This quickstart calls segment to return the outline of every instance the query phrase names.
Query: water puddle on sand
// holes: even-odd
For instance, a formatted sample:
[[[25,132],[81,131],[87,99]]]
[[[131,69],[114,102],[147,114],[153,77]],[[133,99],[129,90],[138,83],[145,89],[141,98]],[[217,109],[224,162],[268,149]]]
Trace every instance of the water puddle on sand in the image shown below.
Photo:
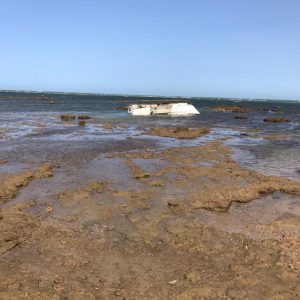
[[[256,239],[262,239],[269,238],[264,230],[261,230],[261,227],[272,223],[282,217],[290,215],[300,217],[300,197],[288,195],[277,192],[272,195],[267,196],[245,203],[233,203],[227,212],[216,212],[208,211],[203,209],[194,211],[192,213],[193,217],[201,220],[201,222],[208,224],[218,229],[232,233],[241,233]],[[299,234],[298,233],[300,239],[300,232]]]
[[[285,149],[273,151],[269,151],[266,149],[264,154],[258,154],[255,152],[247,145],[247,147],[240,148],[236,146],[230,147],[233,151],[232,156],[233,159],[238,162],[240,166],[268,176],[279,176],[288,178],[300,182],[300,167],[299,163],[300,149]]]
[[[162,167],[167,163],[160,159],[146,159],[138,158],[132,160],[135,164],[146,172],[153,172]]]
[[[272,237],[265,230],[261,230],[260,226],[271,224],[282,216],[289,214],[300,217],[300,197],[279,193],[281,192],[277,192],[272,195],[265,196],[259,199],[244,203],[233,203],[227,212],[215,212],[203,209],[189,211],[190,217],[221,230],[233,233],[241,233],[256,239],[263,239]],[[99,178],[100,173],[102,180],[106,180],[112,182],[113,190],[132,190],[145,192],[145,185],[133,178],[124,164],[123,160],[119,158],[108,159],[104,155],[95,159],[82,171],[81,175],[89,182],[92,178]],[[161,210],[163,211],[167,209],[166,204],[169,198],[172,200],[173,196],[182,194],[183,199],[185,195],[185,191],[181,188],[175,189],[173,185],[171,188],[167,186],[161,192],[161,199],[157,199],[153,202],[151,201],[154,210]],[[146,172],[155,172],[167,163],[160,159],[145,159],[137,158],[132,161]],[[138,213],[142,219],[145,212],[142,210]]]
[[[5,206],[13,205],[19,202],[30,200],[37,200],[41,203],[56,201],[56,195],[67,190],[73,190],[83,188],[91,183],[98,182],[106,182],[114,188],[115,190],[124,189],[124,188],[133,190],[138,189],[142,189],[143,187],[137,180],[132,179],[127,168],[122,159],[118,158],[108,159],[104,154],[99,156],[87,163],[79,167],[75,165],[56,169],[53,177],[42,179],[34,180],[20,190],[15,198],[6,203]],[[18,170],[22,169],[20,165]],[[22,170],[26,170],[23,166]]]

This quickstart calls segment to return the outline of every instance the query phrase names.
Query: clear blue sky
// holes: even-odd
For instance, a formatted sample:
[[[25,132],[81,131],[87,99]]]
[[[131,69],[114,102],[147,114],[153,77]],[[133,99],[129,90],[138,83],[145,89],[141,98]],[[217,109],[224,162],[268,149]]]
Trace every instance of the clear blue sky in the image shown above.
[[[0,89],[19,89],[92,92],[138,94],[198,96],[247,97],[300,99],[300,0],[133,0],[82,1],[76,0],[0,0]]]

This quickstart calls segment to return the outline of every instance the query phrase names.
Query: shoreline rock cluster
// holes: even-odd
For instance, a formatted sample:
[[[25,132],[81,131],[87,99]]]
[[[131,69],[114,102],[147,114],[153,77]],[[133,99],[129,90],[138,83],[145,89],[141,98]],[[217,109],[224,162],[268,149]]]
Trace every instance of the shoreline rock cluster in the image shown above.
[[[271,117],[266,117],[264,120],[264,122],[278,123],[287,122],[291,122],[291,120],[283,117],[279,117],[269,116]]]
[[[66,122],[71,121],[77,119],[78,121],[78,126],[85,126],[86,124],[86,120],[90,119],[90,116],[88,115],[79,115],[75,116],[77,115],[67,114],[64,114],[60,115],[60,117],[61,120]]]
[[[300,183],[289,179],[273,176],[266,176],[253,171],[241,168],[236,162],[231,159],[229,149],[216,142],[211,142],[201,146],[173,148],[160,152],[145,152],[121,154],[120,157],[126,159],[126,163],[132,173],[133,178],[156,188],[159,192],[158,185],[163,189],[166,186],[180,189],[185,191],[185,194],[174,198],[175,202],[180,201],[182,205],[188,209],[196,209],[203,208],[216,211],[226,211],[233,202],[247,202],[275,192],[285,193],[300,196]],[[157,171],[153,172],[145,172],[139,166],[134,163],[134,159],[160,159],[166,163]]]
[[[205,128],[196,128],[176,127],[152,127],[154,128],[150,128],[150,130],[146,132],[146,134],[154,136],[167,137],[179,139],[194,139],[202,136],[209,133],[211,129]]]
[[[142,299],[268,299],[295,300],[299,298],[300,248],[299,228],[300,217],[292,212],[273,216],[272,212],[280,208],[267,206],[266,202],[254,201],[245,206],[235,204],[263,198],[276,192],[280,195],[286,193],[293,199],[300,199],[300,183],[283,177],[268,176],[243,168],[233,159],[231,150],[222,144],[222,139],[191,147],[175,147],[160,149],[143,144],[138,148],[124,150],[123,145],[133,142],[127,140],[117,146],[112,145],[107,153],[97,146],[88,160],[83,162],[81,157],[87,157],[86,147],[82,153],[67,142],[68,152],[62,155],[60,172],[54,172],[57,164],[41,164],[36,167],[13,173],[0,174],[0,298],[7,299]],[[166,127],[149,129],[155,135],[183,139],[193,139],[210,132],[207,128]],[[41,161],[55,149],[44,147],[43,157],[35,157],[33,161]],[[111,131],[118,124],[114,122],[101,124]]]
[[[63,121],[69,121],[77,119],[80,120],[85,120],[90,119],[90,116],[86,115],[78,115],[78,116],[70,114],[62,114],[61,116],[60,114],[60,119]]]
[[[244,108],[237,106],[232,106],[220,105],[222,106],[217,106],[210,108],[213,110],[219,112],[225,112],[242,113],[246,113],[253,112],[253,110],[249,108]]]

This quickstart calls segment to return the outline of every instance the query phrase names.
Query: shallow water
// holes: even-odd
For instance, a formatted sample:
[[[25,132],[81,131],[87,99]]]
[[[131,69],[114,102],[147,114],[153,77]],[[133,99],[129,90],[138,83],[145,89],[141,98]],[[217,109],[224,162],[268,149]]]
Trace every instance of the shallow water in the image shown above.
[[[141,97],[77,94],[32,93],[0,92],[0,159],[10,157],[9,153],[23,152],[30,151],[24,156],[31,157],[30,144],[38,144],[39,153],[43,152],[43,147],[47,149],[51,148],[56,152],[66,152],[56,156],[65,156],[68,152],[68,144],[85,143],[79,147],[89,152],[96,147],[107,148],[112,141],[132,144],[127,138],[140,140],[137,150],[143,143],[148,144],[155,143],[156,147],[163,149],[170,147],[198,145],[206,141],[223,138],[228,138],[224,143],[234,149],[234,155],[243,166],[253,169],[268,175],[280,175],[299,180],[300,142],[300,102],[290,101],[244,101],[236,99],[217,99],[199,98],[187,99],[200,111],[200,115],[185,117],[156,116],[148,117],[135,117],[128,115],[126,111],[116,109],[131,103],[135,103],[144,100],[161,100],[165,98],[153,97],[149,98]],[[208,127],[213,129],[209,135],[190,141],[181,141],[169,138],[160,138],[144,135],[146,129],[153,126],[167,126],[198,127]],[[234,119],[235,113],[225,113],[213,111],[209,108],[218,105],[235,105],[255,109],[255,112],[247,113],[248,119],[244,120]],[[62,122],[59,117],[62,113],[87,114],[92,118],[86,121],[86,126],[78,126],[77,121]],[[268,115],[281,116],[291,119],[292,123],[266,123],[262,120]],[[263,136],[279,135],[284,136],[284,140],[272,141],[263,139]],[[110,122],[115,126],[113,130],[106,129],[100,126],[105,122]]]
[[[300,197],[282,194],[280,193],[275,193],[272,195],[266,196],[256,200],[246,203],[233,203],[226,213],[223,212],[219,213],[203,210],[194,211],[193,216],[205,223],[209,224],[214,227],[231,233],[242,233],[255,239],[262,239],[266,238],[265,232],[261,230],[261,226],[272,223],[284,214],[290,214],[296,216],[300,216]]]

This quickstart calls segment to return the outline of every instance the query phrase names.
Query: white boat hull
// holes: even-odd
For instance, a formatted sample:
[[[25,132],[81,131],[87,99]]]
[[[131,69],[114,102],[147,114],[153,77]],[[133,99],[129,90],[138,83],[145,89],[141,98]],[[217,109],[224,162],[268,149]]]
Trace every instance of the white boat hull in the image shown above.
[[[128,109],[128,113],[135,115],[147,116],[148,115],[157,115],[161,114],[168,115],[186,115],[199,114],[199,112],[192,104],[186,103],[169,103],[165,104],[135,104],[129,105]]]

